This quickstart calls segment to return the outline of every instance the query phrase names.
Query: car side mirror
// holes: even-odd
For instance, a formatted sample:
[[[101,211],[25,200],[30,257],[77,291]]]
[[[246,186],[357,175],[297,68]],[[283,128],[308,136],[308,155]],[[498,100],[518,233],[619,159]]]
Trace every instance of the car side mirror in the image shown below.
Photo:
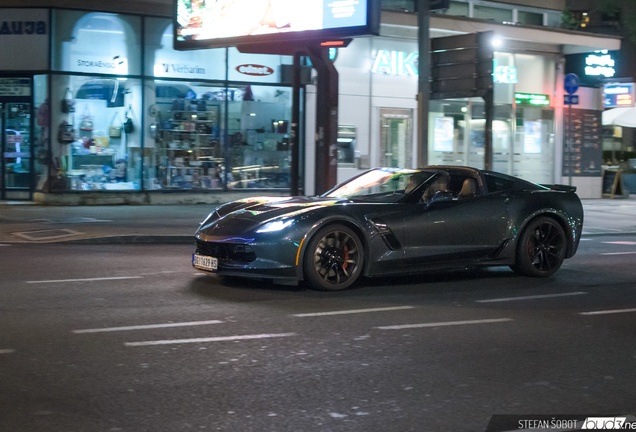
[[[444,202],[448,202],[453,201],[454,197],[452,192],[448,191],[439,191],[435,193],[435,194],[431,199],[429,203],[430,204]]]

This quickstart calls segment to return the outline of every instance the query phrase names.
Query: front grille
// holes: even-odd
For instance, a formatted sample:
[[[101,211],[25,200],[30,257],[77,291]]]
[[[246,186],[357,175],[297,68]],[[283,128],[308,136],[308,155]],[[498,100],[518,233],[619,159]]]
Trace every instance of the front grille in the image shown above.
[[[239,244],[234,244],[214,242],[206,242],[196,239],[196,253],[200,255],[215,257],[222,263],[248,263],[255,260],[256,256],[253,250],[249,245]]]

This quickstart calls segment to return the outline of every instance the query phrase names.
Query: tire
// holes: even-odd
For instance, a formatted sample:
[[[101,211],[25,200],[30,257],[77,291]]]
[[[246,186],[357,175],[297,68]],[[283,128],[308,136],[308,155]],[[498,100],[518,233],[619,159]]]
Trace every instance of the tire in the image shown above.
[[[316,232],[309,242],[305,253],[304,266],[305,279],[315,289],[326,291],[337,291],[349,288],[357,281],[362,273],[364,261],[364,252],[362,243],[358,235],[349,228],[340,224],[333,224],[325,227]]]
[[[565,234],[558,222],[551,218],[542,216],[531,221],[524,230],[521,235],[517,246],[516,263],[510,267],[516,272],[521,275],[535,277],[548,277],[555,273],[561,266],[565,257],[567,244]]]

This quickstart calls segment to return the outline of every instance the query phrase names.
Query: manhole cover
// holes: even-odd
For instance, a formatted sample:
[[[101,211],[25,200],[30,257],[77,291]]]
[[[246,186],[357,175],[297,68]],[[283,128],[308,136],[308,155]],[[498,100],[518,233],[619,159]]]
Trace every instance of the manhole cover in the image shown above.
[[[82,233],[68,229],[55,229],[51,230],[28,231],[26,232],[12,233],[17,236],[31,241],[44,240],[53,240],[81,235]]]

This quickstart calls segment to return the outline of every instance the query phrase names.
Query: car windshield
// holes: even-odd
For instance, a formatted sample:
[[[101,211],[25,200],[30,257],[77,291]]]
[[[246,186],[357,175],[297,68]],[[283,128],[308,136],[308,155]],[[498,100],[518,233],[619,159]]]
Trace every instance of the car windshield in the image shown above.
[[[323,195],[324,197],[341,198],[346,198],[361,201],[396,203],[413,190],[419,185],[433,176],[437,172],[431,171],[380,168],[369,171],[340,185]]]

